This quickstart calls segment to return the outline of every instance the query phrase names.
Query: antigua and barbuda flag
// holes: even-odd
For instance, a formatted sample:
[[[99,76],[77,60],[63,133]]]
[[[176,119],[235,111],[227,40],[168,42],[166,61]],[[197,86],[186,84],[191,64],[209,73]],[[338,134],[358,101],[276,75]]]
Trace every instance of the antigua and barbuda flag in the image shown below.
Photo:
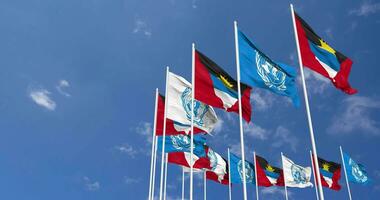
[[[209,159],[206,157],[199,157],[194,154],[193,155],[193,160],[191,163],[191,154],[188,152],[171,152],[173,153],[168,153],[168,162],[174,164],[190,168],[192,163],[193,165],[193,169],[208,169],[210,165]]]
[[[363,165],[357,163],[347,154],[343,152],[343,158],[345,166],[347,178],[351,182],[357,183],[365,185],[369,184],[371,181],[368,176],[367,172],[364,167]]]
[[[179,134],[177,135],[173,135],[165,136],[165,151],[166,153],[177,152],[189,152],[190,154],[191,148],[190,149],[191,143],[191,139],[190,135]],[[205,157],[206,155],[205,147],[204,146],[206,142],[206,140],[203,136],[199,135],[194,135],[194,139],[193,146],[194,144],[193,152],[196,156],[201,157]],[[158,136],[158,150],[161,150],[162,146],[162,144],[163,136]]]
[[[231,183],[235,183],[238,184],[243,183],[243,164],[242,159],[237,156],[234,154],[230,153],[230,171]],[[245,164],[246,172],[246,183],[255,184],[255,178],[254,165],[251,163],[247,161],[245,161],[244,164]]]
[[[165,135],[172,135],[185,134],[189,134],[191,130],[190,131],[191,127],[188,125],[186,125],[179,123],[167,118],[166,121],[166,131]],[[159,94],[157,102],[157,111],[156,134],[157,136],[161,136],[163,135],[163,131],[165,103],[165,98],[163,95]],[[194,134],[201,133],[206,132],[198,128],[194,127]]]
[[[216,177],[218,178],[215,180],[221,183],[222,183],[225,178],[226,174],[228,174],[227,171],[227,163],[225,159],[220,155],[207,146],[205,146],[206,154],[207,152],[207,157],[210,163],[209,168],[206,170],[215,173]]]
[[[333,190],[337,190],[337,191],[341,189],[341,187],[339,183],[339,181],[341,177],[341,164],[336,163],[331,161],[327,161],[318,157],[318,165],[319,163],[321,182],[323,187],[327,187]]]
[[[269,164],[268,161],[261,157],[257,155],[256,156],[256,168],[257,172],[256,172],[258,184],[260,186],[268,187],[276,185],[279,186],[284,186],[284,181],[283,170],[277,167],[275,167]]]
[[[192,94],[191,84],[182,77],[178,76],[173,73],[169,72],[168,77],[168,101],[167,118],[184,125],[191,125]],[[194,127],[201,129],[208,133],[210,133],[213,129],[218,120],[218,119],[214,110],[211,106],[205,104],[197,100],[194,100]]]
[[[312,187],[313,185],[311,182],[311,167],[303,167],[294,163],[293,161],[288,158],[284,156],[282,156],[282,160],[283,170],[285,185],[288,187],[295,187],[299,188]]]
[[[219,108],[224,109],[228,112],[234,112],[239,113],[238,98],[238,86],[236,81],[232,77],[213,61],[209,58],[197,50],[195,52],[195,98],[200,101],[208,105]],[[251,119],[251,111],[250,96],[251,88],[241,82],[242,113],[243,118],[249,123]]]
[[[354,94],[358,91],[351,87],[348,81],[352,63],[351,59],[347,57],[327,44],[322,38],[318,36],[308,24],[296,13],[295,14],[296,27],[300,49],[301,56],[303,65],[331,80],[335,87],[339,89],[348,94]]]
[[[248,37],[244,35],[241,31],[238,31],[239,59],[240,57],[240,70],[241,82],[242,82],[252,87],[257,87],[267,89],[277,94],[290,97],[294,105],[298,107],[300,103],[299,97],[297,92],[296,83],[296,70],[288,65],[272,61],[270,58],[263,53],[250,41]]]

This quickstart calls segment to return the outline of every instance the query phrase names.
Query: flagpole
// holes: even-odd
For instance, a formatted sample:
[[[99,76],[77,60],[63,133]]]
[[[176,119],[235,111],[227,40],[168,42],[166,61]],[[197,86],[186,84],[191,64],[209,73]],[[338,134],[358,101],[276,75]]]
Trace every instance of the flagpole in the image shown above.
[[[158,88],[156,88],[155,95],[155,110],[153,126],[152,136],[152,140],[151,157],[150,173],[149,186],[149,195],[148,199],[153,200],[151,199],[152,193],[152,188],[153,170],[154,155],[155,139],[156,124],[157,114],[157,110],[158,92]]]
[[[231,185],[231,171],[230,166],[231,168],[230,161],[230,150],[228,147],[228,168],[229,180],[229,184],[228,182],[229,186],[229,200],[232,200],[232,196]]]
[[[190,157],[190,196],[190,200],[193,200],[193,150],[194,146],[193,142],[194,136],[194,111],[195,85],[195,45],[196,44],[192,43],[192,91],[191,96],[192,94],[191,107],[191,135],[190,150],[191,148]]]
[[[238,39],[238,34],[237,23],[238,22],[234,21],[235,45],[236,60],[237,74],[237,80],[238,92],[238,96],[239,104],[238,102],[239,108],[239,116],[240,134],[241,152],[242,156],[242,160],[245,161],[244,139],[243,130],[242,108],[241,95],[240,76],[240,65]],[[246,168],[244,163],[242,166],[242,174],[244,174],[243,179],[243,194],[244,200],[247,200],[247,195],[246,178],[245,173],[246,175]]]
[[[168,171],[167,173],[168,161],[168,153],[166,153],[165,158],[165,171],[164,186],[164,195],[163,199],[166,200],[166,196],[167,182],[167,175]]]
[[[314,165],[313,158],[311,150],[310,151],[310,158],[312,166],[313,173],[314,177],[315,189],[317,200],[319,200],[318,189],[315,171],[315,167]]]
[[[154,156],[153,170],[152,185],[152,189],[151,200],[155,199],[154,198],[155,188],[155,184],[156,168],[157,152],[157,146],[158,138],[159,137],[155,136],[154,141],[155,141]]]
[[[204,171],[204,178],[203,176],[204,180],[204,200],[207,200],[207,184],[206,186],[207,182],[206,177],[207,179],[206,175],[206,171]]]
[[[294,31],[297,49],[298,54],[299,66],[301,74],[303,90],[306,109],[307,115],[310,134],[312,146],[312,150],[314,155],[313,157],[316,168],[319,169],[319,165],[318,160],[317,151],[315,142],[313,129],[311,115],[309,105],[308,95],[307,91],[306,86],[304,75],[302,60],[301,55],[298,38],[298,33],[296,28],[295,19],[294,9],[292,4],[290,4],[292,17]],[[323,190],[322,187],[319,170],[316,170],[318,185],[320,197],[321,200],[324,200]]]
[[[168,82],[169,68],[167,65],[166,72],[166,77],[165,96],[165,104],[163,126],[163,133],[162,138],[163,136],[162,142],[161,161],[161,166],[160,185],[160,191],[159,200],[163,200],[163,189],[164,173],[165,155],[165,145],[166,127],[167,109],[169,107],[168,104]]]
[[[183,166],[182,169],[182,200],[184,200],[184,192],[185,188],[184,190],[185,176],[185,172]]]
[[[349,195],[349,199],[352,200],[351,192],[350,190],[350,186],[348,180],[346,168],[343,155],[342,147],[340,145],[340,152],[342,161],[345,174],[345,176],[347,187],[348,193]]]
[[[284,184],[285,194],[286,200],[288,200],[288,197],[287,188],[285,174],[284,176]],[[284,164],[283,160],[283,156],[284,158],[283,153],[282,151],[281,153],[282,167],[284,168],[283,162]]]
[[[256,200],[259,200],[258,185],[257,170],[256,163],[257,165],[256,160],[256,154],[255,150],[253,154],[254,156],[254,163],[255,177],[256,192]]]

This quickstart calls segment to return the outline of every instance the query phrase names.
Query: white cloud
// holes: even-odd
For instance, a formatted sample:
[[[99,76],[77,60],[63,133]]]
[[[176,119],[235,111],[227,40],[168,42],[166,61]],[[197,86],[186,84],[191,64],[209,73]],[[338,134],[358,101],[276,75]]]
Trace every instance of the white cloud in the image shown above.
[[[255,90],[251,93],[251,97],[252,109],[254,111],[262,111],[266,110],[272,106],[274,102],[274,99],[273,94],[267,91]]]
[[[83,176],[83,180],[85,185],[85,189],[89,191],[96,191],[100,189],[100,183],[97,181],[92,181],[89,177],[85,176],[84,178]]]
[[[135,34],[141,33],[142,34],[146,36],[147,37],[151,37],[152,35],[152,33],[148,26],[146,22],[141,19],[136,19],[135,21],[135,25],[133,31],[131,31]]]
[[[363,1],[360,6],[359,8],[355,9],[349,11],[349,14],[353,14],[359,16],[367,16],[371,14],[374,14],[380,11],[380,3],[373,3],[369,1]]]
[[[63,90],[66,88],[69,88],[70,86],[69,82],[66,80],[60,80],[57,86],[56,87],[57,91],[62,95],[68,97],[72,96],[71,95]]]
[[[263,195],[273,195],[278,194],[284,196],[285,196],[285,190],[283,188],[273,187],[265,187],[260,190]],[[288,197],[292,196],[292,191],[291,193],[288,189]]]
[[[331,27],[326,29],[324,30],[326,31],[324,31],[327,36],[331,39],[333,39],[332,27],[331,29]]]
[[[192,0],[192,8],[196,9],[198,7],[197,4],[197,0]]]
[[[355,130],[360,130],[360,133],[365,133],[375,135],[380,135],[379,122],[371,118],[371,110],[380,110],[380,101],[367,97],[359,96],[351,96],[347,98],[343,101],[343,105],[342,107],[333,118],[332,122],[328,129],[328,133],[337,135],[341,134],[345,134],[353,132]]]
[[[298,144],[299,141],[297,137],[291,134],[291,132],[286,128],[282,126],[279,126],[276,130],[274,135],[274,139],[272,145],[273,147],[278,148],[285,146],[289,146],[292,151],[296,152],[296,148]]]
[[[215,125],[215,126],[213,130],[213,132],[215,135],[219,133],[223,130],[223,125],[224,121],[220,118],[219,118],[216,124]]]
[[[314,94],[325,94],[325,91],[329,85],[333,87],[331,81],[318,73],[310,70],[311,69],[305,68],[304,69],[304,74],[308,91]],[[302,86],[301,76],[298,77],[298,81]]]
[[[142,122],[136,127],[135,131],[142,136],[145,137],[149,145],[150,144],[152,143],[152,139],[153,129],[152,124],[148,122]]]
[[[124,145],[116,146],[115,145],[115,149],[119,151],[120,153],[127,154],[129,157],[134,158],[135,158],[135,155],[139,152],[133,148],[134,147],[128,144],[122,144]]]
[[[56,108],[56,103],[49,97],[50,93],[48,90],[41,88],[43,89],[31,89],[29,93],[30,98],[37,104],[51,111],[54,111]]]
[[[251,123],[248,124],[244,122],[243,129],[244,127],[244,133],[251,137],[262,140],[266,140],[268,137],[269,131],[255,124]]]
[[[141,182],[141,178],[135,178],[129,177],[125,177],[124,180],[125,183],[128,184],[136,184]]]

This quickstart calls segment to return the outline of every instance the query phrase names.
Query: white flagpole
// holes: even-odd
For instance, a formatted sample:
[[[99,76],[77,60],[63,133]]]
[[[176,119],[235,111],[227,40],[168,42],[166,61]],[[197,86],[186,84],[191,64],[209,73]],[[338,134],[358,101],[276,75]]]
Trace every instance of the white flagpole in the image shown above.
[[[229,200],[232,200],[232,196],[231,185],[231,172],[230,157],[230,150],[228,147],[228,168],[229,180],[229,184],[228,182],[229,186]]]
[[[313,159],[312,153],[310,150],[310,158],[312,166],[312,167],[314,178],[315,189],[317,200],[319,200],[318,189],[315,170]]]
[[[285,175],[284,173],[284,184],[285,194],[286,200],[288,200],[288,197],[287,188]],[[283,159],[284,159],[283,153],[281,152],[282,167],[284,167],[283,163],[284,163]]]
[[[163,199],[166,200],[166,196],[167,182],[167,175],[168,171],[167,173],[168,161],[168,153],[166,153],[165,158],[165,171],[164,186],[164,195]]]
[[[204,180],[204,200],[207,200],[207,183],[206,170],[204,172],[204,178],[203,176]]]
[[[349,196],[349,199],[352,200],[352,198],[351,194],[350,187],[348,180],[346,168],[343,155],[342,147],[340,145],[340,152],[342,161],[345,174],[346,183]]]
[[[184,188],[185,180],[185,172],[183,167],[182,170],[182,200],[184,200],[184,196],[185,188],[184,190],[185,186]]]
[[[192,43],[192,91],[191,96],[192,94],[191,107],[191,135],[190,150],[191,148],[190,157],[190,196],[190,200],[193,200],[193,158],[193,151],[194,143],[193,145],[194,133],[194,109],[195,85],[195,45],[196,44]]]
[[[156,88],[155,95],[155,110],[153,126],[152,141],[151,158],[150,174],[149,185],[149,195],[148,199],[153,200],[151,199],[152,195],[152,188],[153,170],[154,155],[155,141],[156,122],[157,116],[157,110],[158,92],[158,88]]]
[[[315,162],[314,162],[317,169],[319,169],[319,166],[317,152],[314,136],[313,128],[312,124],[312,120],[309,106],[308,95],[304,76],[303,65],[301,55],[298,38],[298,35],[295,22],[295,16],[293,6],[294,5],[290,4],[294,30],[296,43],[298,55],[299,65],[300,70],[301,74],[303,90],[305,103],[308,121],[309,128],[312,146],[312,150],[314,155],[313,157]],[[316,170],[318,185],[320,197],[321,200],[324,200],[323,190],[322,187],[319,170]]]
[[[240,76],[240,66],[239,51],[238,36],[238,32],[237,23],[238,22],[234,21],[235,45],[236,58],[237,74],[237,80],[238,92],[238,96],[239,104],[238,102],[239,108],[239,116],[240,134],[241,152],[242,156],[242,160],[245,161],[244,139],[243,130],[242,108],[241,95]],[[242,166],[242,174],[244,174],[243,179],[243,194],[244,200],[247,200],[247,195],[246,178],[245,173],[246,175],[246,168],[244,163]]]
[[[256,200],[259,200],[258,185],[257,173],[256,160],[256,155],[255,150],[253,154],[254,156],[254,163],[255,177],[256,192]]]
[[[165,99],[165,104],[163,126],[163,133],[162,137],[163,137],[162,143],[161,160],[161,167],[160,186],[160,191],[159,200],[163,200],[163,189],[164,173],[165,155],[165,145],[166,127],[167,110],[168,106],[168,98],[169,100],[167,93],[168,95],[168,83],[169,67],[167,67],[166,70],[166,80]]]
[[[154,152],[153,172],[152,183],[152,187],[151,200],[153,200],[154,199],[155,185],[156,168],[157,152],[157,146],[158,138],[156,135],[154,138],[155,145]]]

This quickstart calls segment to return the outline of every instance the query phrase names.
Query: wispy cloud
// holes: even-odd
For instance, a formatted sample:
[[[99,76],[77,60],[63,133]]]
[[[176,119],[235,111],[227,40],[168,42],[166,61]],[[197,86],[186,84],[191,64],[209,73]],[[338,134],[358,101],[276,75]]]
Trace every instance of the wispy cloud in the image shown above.
[[[305,80],[307,80],[306,84],[307,86],[308,91],[314,94],[325,94],[326,89],[332,84],[330,80],[315,72],[314,72],[307,68],[304,68],[304,72]],[[302,84],[300,75],[298,78],[298,82],[301,84]]]
[[[343,105],[334,117],[331,124],[327,130],[328,133],[337,135],[351,133],[356,130],[360,130],[360,133],[365,133],[373,135],[380,135],[379,123],[371,117],[371,113],[375,111],[380,109],[380,101],[368,97],[358,96],[350,96],[343,101]]]
[[[221,132],[223,129],[224,120],[219,117],[218,121],[217,122],[214,127],[213,131],[214,135],[215,135]]]
[[[48,90],[41,88],[37,89],[30,89],[29,92],[29,96],[36,104],[45,108],[51,111],[54,111],[56,108],[56,103],[51,99],[50,94],[51,94]]]
[[[125,183],[128,184],[136,184],[141,182],[143,180],[140,178],[135,178],[129,177],[125,177],[124,180]]]
[[[380,11],[380,3],[373,3],[370,1],[363,1],[359,7],[355,9],[350,10],[349,13],[350,14],[360,16],[367,16],[371,14],[374,14]]]
[[[150,29],[145,21],[141,19],[136,19],[135,21],[135,25],[133,31],[131,31],[135,34],[139,34],[138,33],[142,34],[147,37],[148,37],[148,38],[152,36],[152,33]]]
[[[266,110],[272,106],[274,102],[274,95],[267,91],[256,90],[251,93],[251,98],[252,106],[254,111],[262,111]]]
[[[114,147],[115,149],[121,153],[125,154],[132,158],[136,158],[135,157],[138,152],[138,151],[134,149],[134,147],[128,144],[122,144],[124,145],[119,145]]]
[[[278,148],[285,146],[288,146],[294,152],[296,152],[296,148],[298,144],[299,141],[297,137],[292,134],[291,134],[290,130],[282,126],[279,126],[276,130],[274,136],[274,141],[272,144],[273,147]]]
[[[138,126],[135,128],[135,132],[146,138],[146,139],[149,145],[150,144],[152,143],[152,136],[153,132],[151,131],[153,131],[152,124],[148,122],[140,122]]]
[[[324,30],[326,31],[324,31],[328,38],[333,39],[334,37],[333,36],[333,32],[331,27],[328,28]]]
[[[197,0],[192,0],[192,8],[196,9],[198,7],[197,4]]]
[[[262,140],[266,140],[268,137],[269,131],[261,127],[256,124],[252,123],[246,124],[248,123],[244,123],[243,127],[244,131],[244,133],[251,137]]]
[[[83,176],[83,180],[85,185],[85,189],[89,191],[96,191],[100,189],[100,183],[97,181],[92,181],[89,177],[85,176],[84,178]]]
[[[60,80],[57,86],[56,87],[57,91],[62,95],[68,97],[72,96],[71,95],[63,90],[65,90],[65,89],[70,87],[70,85],[68,81],[66,80]]]
[[[262,194],[265,195],[274,195],[278,194],[284,196],[285,196],[285,192],[284,189],[276,187],[266,187],[268,188],[263,188],[261,191]],[[293,195],[292,192],[288,191],[288,197]]]

